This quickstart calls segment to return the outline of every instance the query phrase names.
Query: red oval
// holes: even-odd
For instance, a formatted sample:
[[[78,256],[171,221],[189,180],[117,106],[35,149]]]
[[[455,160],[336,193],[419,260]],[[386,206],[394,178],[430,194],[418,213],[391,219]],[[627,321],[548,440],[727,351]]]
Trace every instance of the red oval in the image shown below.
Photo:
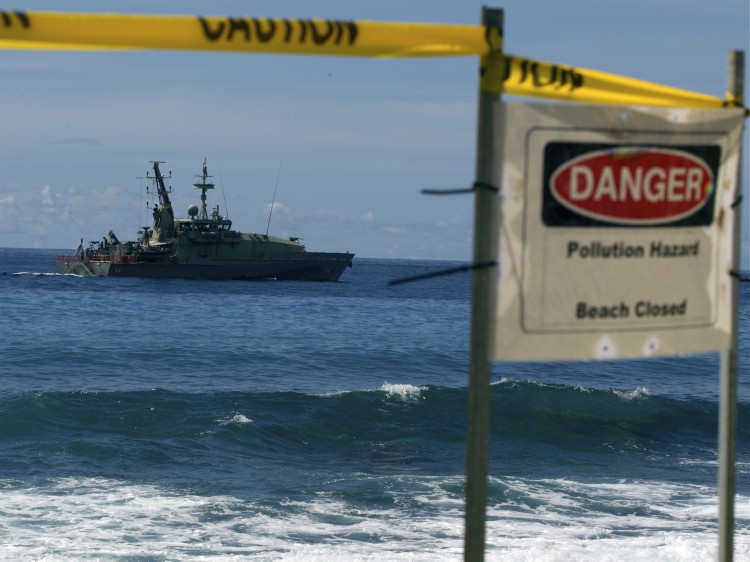
[[[590,152],[566,162],[555,170],[550,179],[550,186],[553,196],[564,206],[585,216],[608,222],[631,224],[657,224],[671,222],[690,215],[705,205],[714,188],[713,172],[703,160],[692,154],[681,150],[653,147],[636,147],[628,146]]]

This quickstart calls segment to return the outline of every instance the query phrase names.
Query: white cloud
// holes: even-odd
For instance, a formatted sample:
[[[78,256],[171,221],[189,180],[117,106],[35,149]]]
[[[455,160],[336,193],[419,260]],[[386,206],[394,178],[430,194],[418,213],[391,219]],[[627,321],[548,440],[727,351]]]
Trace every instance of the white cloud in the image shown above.
[[[71,186],[58,193],[53,186],[46,184],[40,190],[35,190],[13,185],[13,193],[0,193],[0,216],[3,224],[2,233],[9,241],[5,243],[18,244],[21,240],[24,246],[43,247],[68,247],[67,240],[97,236],[101,232],[105,232],[111,228],[122,229],[135,213],[123,212],[121,201],[121,188],[114,186],[102,188]]]
[[[403,228],[398,226],[394,226],[390,225],[392,226],[383,226],[381,230],[389,234],[393,234],[397,235],[406,234],[407,232],[408,231]]]
[[[296,220],[306,220],[311,219],[320,221],[339,222],[347,220],[342,214],[327,208],[318,208],[316,209],[304,210],[295,212],[292,218]]]
[[[264,204],[264,214],[268,214],[273,207],[273,213],[278,216],[279,215],[287,214],[289,211],[288,207],[284,206],[281,202],[275,202],[271,204]]]
[[[444,228],[447,227],[460,227],[465,224],[465,220],[461,217],[455,215],[453,216],[439,220],[435,224],[435,226]]]
[[[16,202],[16,198],[11,194],[0,197],[0,209],[11,206]]]
[[[45,185],[41,191],[41,197],[40,199],[42,204],[49,207],[53,205],[54,203],[50,195],[50,191],[51,189],[49,185]]]
[[[365,223],[373,223],[374,221],[374,214],[371,210],[367,212],[363,213],[360,216],[360,220]]]

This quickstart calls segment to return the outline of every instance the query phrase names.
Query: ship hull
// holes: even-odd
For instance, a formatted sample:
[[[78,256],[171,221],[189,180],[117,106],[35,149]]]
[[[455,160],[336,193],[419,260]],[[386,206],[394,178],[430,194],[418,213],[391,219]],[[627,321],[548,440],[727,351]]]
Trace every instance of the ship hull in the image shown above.
[[[318,281],[337,281],[347,267],[351,267],[353,254],[343,253],[324,253],[306,252],[298,258],[242,260],[202,260],[196,263],[175,263],[171,261],[141,262],[120,262],[83,260],[74,256],[58,256],[56,271],[61,274],[70,274],[84,276],[137,277],[170,279],[272,279]]]

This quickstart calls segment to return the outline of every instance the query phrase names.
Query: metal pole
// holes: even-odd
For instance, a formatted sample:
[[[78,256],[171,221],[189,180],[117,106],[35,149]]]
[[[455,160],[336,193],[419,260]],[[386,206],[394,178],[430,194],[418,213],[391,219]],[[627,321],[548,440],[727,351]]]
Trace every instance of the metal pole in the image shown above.
[[[734,209],[733,256],[731,265],[733,273],[731,277],[731,334],[730,349],[721,352],[720,402],[719,411],[719,473],[718,477],[719,493],[719,562],[732,562],[733,554],[735,475],[737,421],[737,374],[738,352],[738,326],[741,205],[737,204]],[[730,51],[728,59],[728,93],[738,105],[742,107],[744,90],[744,53],[740,51]],[[741,189],[740,174],[738,169],[738,197]],[[737,167],[741,168],[741,157]]]
[[[497,285],[497,267],[482,267],[474,270],[472,280],[471,330],[469,366],[465,526],[465,542],[464,559],[468,562],[481,562],[484,558],[488,460],[491,364],[494,335],[495,293]],[[475,264],[494,262],[497,258],[498,230],[497,193],[487,187],[497,185],[497,145],[495,138],[495,112],[500,95],[483,91],[480,86],[478,105],[477,150],[474,221],[473,258]],[[502,63],[501,42],[503,27],[503,10],[483,8],[482,19],[490,46],[496,43],[480,63],[480,72],[498,72]]]

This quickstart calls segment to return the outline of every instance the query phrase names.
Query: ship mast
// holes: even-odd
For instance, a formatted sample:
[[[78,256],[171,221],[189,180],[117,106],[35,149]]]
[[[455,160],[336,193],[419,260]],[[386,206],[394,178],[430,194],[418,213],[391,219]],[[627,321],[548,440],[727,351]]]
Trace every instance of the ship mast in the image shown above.
[[[160,161],[152,161],[155,177],[159,200],[161,205],[159,209],[154,209],[154,230],[156,231],[159,241],[163,241],[168,237],[172,237],[174,226],[174,215],[171,203],[165,183],[159,168]]]
[[[206,160],[204,157],[203,170],[202,175],[196,177],[201,179],[202,181],[194,183],[193,186],[196,189],[201,189],[201,205],[197,219],[208,220],[208,217],[206,207],[206,191],[215,187],[213,183],[207,183],[206,179],[214,177],[209,175],[208,176]]]

